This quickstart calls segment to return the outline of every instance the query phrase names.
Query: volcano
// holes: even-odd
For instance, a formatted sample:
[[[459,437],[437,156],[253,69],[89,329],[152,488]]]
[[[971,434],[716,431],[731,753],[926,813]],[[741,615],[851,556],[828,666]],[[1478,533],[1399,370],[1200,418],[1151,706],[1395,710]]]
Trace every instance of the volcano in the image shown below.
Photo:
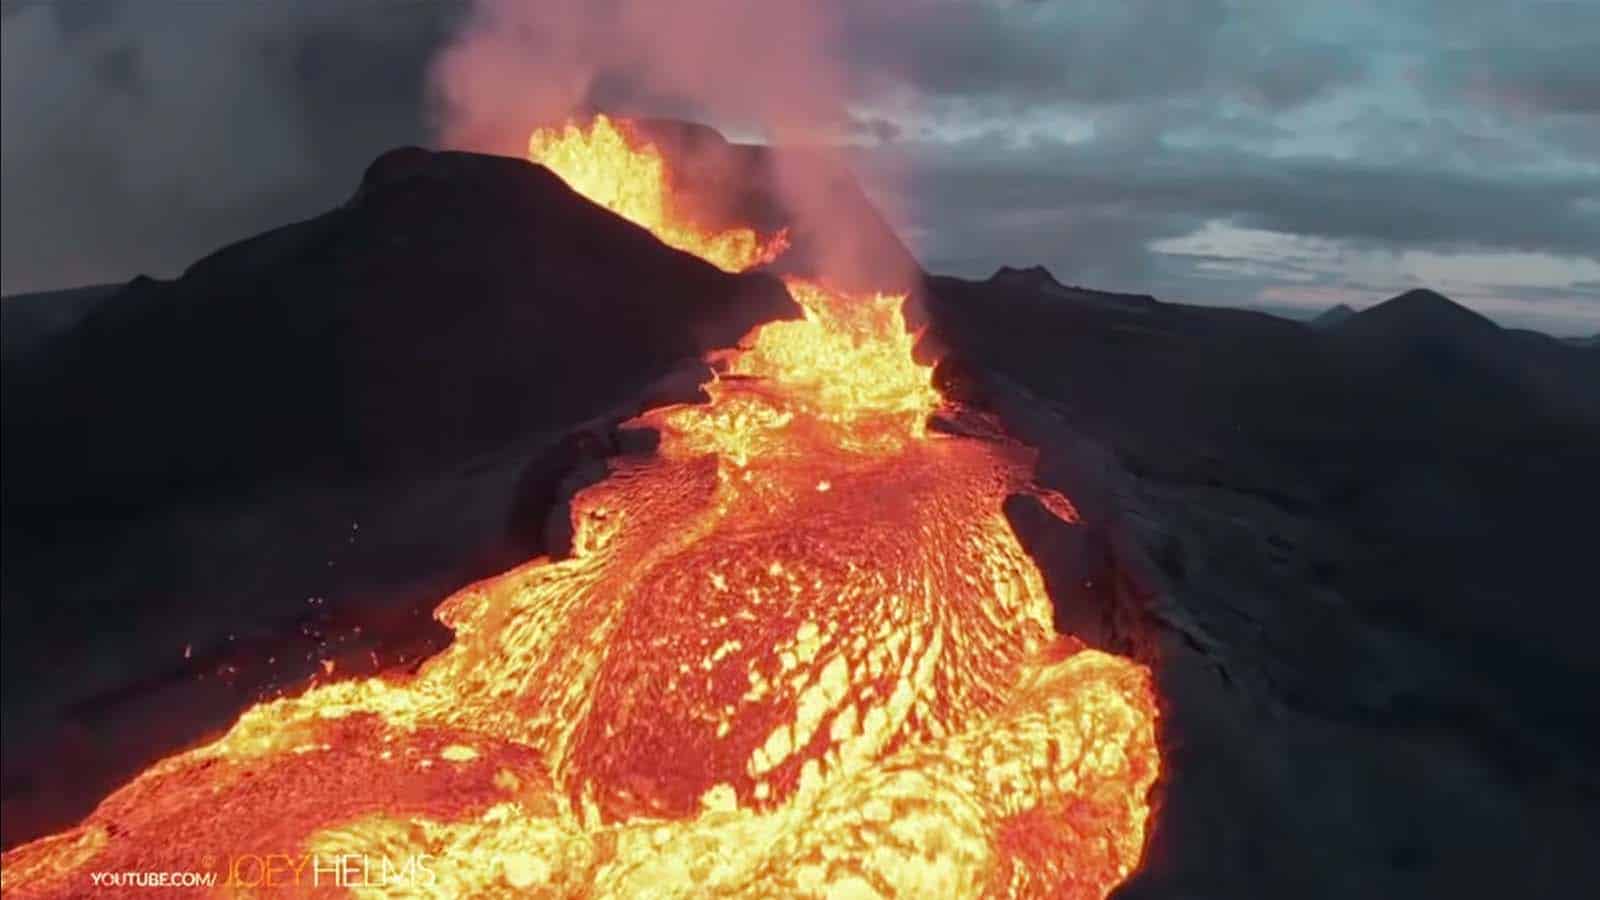
[[[1041,267],[1005,268],[984,282],[922,274],[850,179],[824,167],[834,229],[799,214],[775,179],[788,151],[740,146],[689,123],[611,120],[551,128],[528,142],[542,162],[404,149],[380,157],[342,208],[218,252],[170,283],[146,279],[74,300],[68,314],[6,339],[4,894],[285,894],[316,878],[332,894],[629,895],[636,893],[885,896],[1556,896],[1595,879],[1596,733],[1572,691],[1594,682],[1595,607],[1584,599],[1600,429],[1600,359],[1590,350],[1484,322],[1434,294],[1325,326],[1068,285]],[[623,165],[591,168],[588,184],[566,166],[598,139]]]
[[[7,852],[7,893],[48,896],[72,892],[93,872],[189,872],[186,887],[427,889],[456,896],[529,892],[587,896],[816,895],[1103,896],[1139,863],[1158,765],[1155,698],[1144,666],[1054,632],[1051,598],[1003,512],[1008,496],[1028,496],[1067,526],[1077,524],[1071,500],[1032,482],[1033,453],[991,424],[985,435],[927,428],[930,416],[963,417],[933,386],[932,368],[916,361],[899,294],[854,294],[824,281],[783,277],[800,319],[759,325],[744,341],[717,354],[705,402],[653,408],[622,427],[654,433],[651,449],[610,459],[602,478],[570,498],[568,555],[531,561],[452,595],[434,613],[455,639],[413,673],[334,682],[248,709],[222,738],[149,767],[76,827]],[[675,248],[732,273],[774,262],[788,247],[788,233],[705,227],[680,209],[667,158],[641,131],[606,119],[534,133],[529,153],[581,193]],[[381,160],[369,187],[399,180],[425,192],[433,158],[408,153]],[[199,271],[227,272],[229,257]],[[491,163],[446,158],[447,167]],[[269,245],[231,253],[289,251]]]

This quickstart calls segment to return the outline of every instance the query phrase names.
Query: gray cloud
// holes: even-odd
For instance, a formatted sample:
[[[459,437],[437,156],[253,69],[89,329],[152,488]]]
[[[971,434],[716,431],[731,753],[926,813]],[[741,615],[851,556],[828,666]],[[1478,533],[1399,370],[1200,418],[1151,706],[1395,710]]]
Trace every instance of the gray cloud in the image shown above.
[[[1045,263],[1080,284],[1151,291],[1176,299],[1241,302],[1285,284],[1377,292],[1392,285],[1367,273],[1340,277],[1285,259],[1193,258],[1152,250],[1151,243],[1194,233],[1211,221],[1334,242],[1346,252],[1540,253],[1592,259],[1600,242],[1600,44],[1600,6],[1589,1],[1507,4],[1485,0],[1403,0],[1390,4],[1240,0],[1003,3],[942,0],[834,0],[827,7],[841,82],[853,100],[844,132],[867,145],[860,162],[906,225],[930,267],[978,275],[1003,264]],[[428,74],[472,0],[276,0],[270,3],[151,3],[98,0],[4,4],[4,291],[123,279],[141,270],[170,275],[219,244],[322,210],[344,198],[368,160],[391,145],[434,139],[438,120]],[[636,112],[699,113],[695,98],[622,70],[599,72],[587,88],[591,101]],[[1564,286],[1528,275],[1527,302],[1577,308],[1596,299],[1578,280]]]
[[[1591,164],[1600,159],[1600,19],[1600,5],[1586,0],[1537,0],[1522,5],[1470,0],[1457,4],[1433,0],[1412,10],[1433,42],[1417,50],[1416,76],[1433,105],[1488,118],[1506,129],[1530,136],[1533,143]]]
[[[344,198],[371,157],[386,146],[428,139],[425,79],[429,57],[448,26],[448,6],[362,2],[140,3],[106,1],[7,5],[4,15],[3,244],[5,292],[123,279],[142,271],[169,275],[222,243],[319,212]]]
[[[1120,103],[1205,93],[1230,95],[1278,109],[1299,105],[1361,75],[1361,55],[1345,48],[1283,30],[1275,14],[1241,17],[1223,0],[1175,3],[1164,0],[1010,3],[913,0],[905,3],[869,3],[848,7],[840,28],[845,51],[868,90],[889,80],[913,84],[924,95],[1014,107],[1041,102]]]
[[[1501,105],[1514,112],[1566,114],[1600,116],[1600,79],[1597,75],[1595,59],[1600,59],[1600,37],[1593,37],[1588,43],[1535,47],[1505,47],[1483,46],[1443,53],[1429,63],[1426,75],[1437,94],[1457,93],[1465,100]],[[1596,23],[1593,34],[1600,35],[1600,23]]]
[[[1048,146],[1039,142],[994,153],[990,137],[963,144],[922,148],[917,168],[927,228],[966,213],[993,224],[1024,216],[1028,210],[1057,211],[1116,208],[1133,219],[1147,218],[1163,236],[1198,219],[1229,219],[1239,225],[1395,247],[1447,250],[1498,249],[1583,254],[1600,247],[1600,182],[1583,176],[1523,176],[1441,169],[1418,160],[1392,164],[1273,157],[1236,150],[1170,148],[1156,143],[1137,148],[1092,143]]]

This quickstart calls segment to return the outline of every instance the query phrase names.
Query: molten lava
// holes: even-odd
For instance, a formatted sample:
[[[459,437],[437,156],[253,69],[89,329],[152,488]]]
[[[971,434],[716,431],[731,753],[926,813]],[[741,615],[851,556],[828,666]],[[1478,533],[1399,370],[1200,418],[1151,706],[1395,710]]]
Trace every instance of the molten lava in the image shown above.
[[[1056,635],[1042,578],[1000,512],[1007,494],[1032,490],[1033,452],[1015,443],[930,433],[923,424],[942,401],[915,360],[897,296],[846,296],[815,282],[790,282],[805,318],[768,324],[723,358],[707,404],[656,408],[628,425],[660,432],[657,451],[612,460],[609,476],[573,498],[573,552],[566,559],[538,559],[458,592],[436,610],[456,640],[413,674],[335,683],[253,707],[217,742],[161,761],[107,799],[81,826],[5,854],[5,892],[19,896],[69,896],[85,891],[95,873],[216,871],[215,895],[243,896],[340,890],[371,896],[1103,897],[1139,863],[1158,763],[1151,679],[1145,667]],[[669,214],[659,153],[636,150],[603,118],[587,133],[535,134],[536,156],[558,160],[575,186],[683,247],[745,245],[654,218]],[[1050,494],[1048,507],[1070,517],[1071,505]]]
[[[582,196],[647,229],[667,245],[694,254],[724,270],[735,273],[769,262],[788,247],[787,235],[781,232],[763,242],[752,228],[737,228],[717,232],[695,226],[681,204],[681,198],[673,189],[664,157],[655,145],[636,136],[629,125],[598,114],[586,129],[575,124],[535,130],[529,139],[529,159],[552,170]]]

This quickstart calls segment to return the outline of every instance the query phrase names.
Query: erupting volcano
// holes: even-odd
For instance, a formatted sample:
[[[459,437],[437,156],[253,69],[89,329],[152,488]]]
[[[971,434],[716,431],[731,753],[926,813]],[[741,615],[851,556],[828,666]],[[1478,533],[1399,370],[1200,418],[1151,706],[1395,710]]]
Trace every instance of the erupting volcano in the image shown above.
[[[219,741],[161,761],[104,801],[80,826],[5,854],[5,892],[19,896],[76,896],[94,873],[214,871],[218,896],[347,890],[377,896],[1103,897],[1139,864],[1158,764],[1151,676],[1143,666],[1055,634],[1043,579],[1001,513],[1006,495],[1032,491],[1063,518],[1074,517],[1070,501],[1032,485],[1033,451],[1001,436],[963,437],[925,428],[942,403],[927,366],[915,362],[899,296],[844,294],[819,281],[788,281],[804,318],[767,324],[718,358],[708,403],[657,408],[622,426],[659,432],[656,449],[611,459],[608,476],[573,497],[571,554],[535,560],[454,594],[435,611],[456,639],[412,674],[333,683],[250,708]],[[728,271],[760,266],[783,251],[783,235],[702,231],[677,212],[663,155],[620,123],[598,118],[588,126],[535,132],[529,152],[590,198]]]

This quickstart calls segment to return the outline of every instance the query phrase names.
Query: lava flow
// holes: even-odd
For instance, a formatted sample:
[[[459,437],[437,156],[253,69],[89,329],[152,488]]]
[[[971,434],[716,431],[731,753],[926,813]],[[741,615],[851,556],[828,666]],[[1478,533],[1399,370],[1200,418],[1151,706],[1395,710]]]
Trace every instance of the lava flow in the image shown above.
[[[373,896],[1103,897],[1138,865],[1145,840],[1149,790],[1159,770],[1153,692],[1146,668],[1055,634],[1042,578],[1000,512],[1007,494],[1032,490],[1033,451],[1009,441],[950,436],[923,427],[941,402],[926,367],[915,363],[898,296],[846,296],[816,282],[789,282],[804,319],[767,324],[723,358],[707,404],[661,407],[626,425],[660,432],[656,451],[612,459],[608,477],[574,497],[572,554],[533,561],[452,595],[435,612],[456,640],[414,673],[330,684],[250,708],[221,740],[160,762],[105,800],[80,826],[5,854],[6,895],[67,897],[86,891],[94,874],[216,872],[213,895],[342,892]],[[665,194],[660,156],[601,119],[590,128],[536,134],[534,154],[600,203]],[[679,246],[692,228],[619,207]]]
[[[662,243],[693,254],[728,272],[738,272],[772,261],[788,247],[787,235],[781,232],[764,240],[751,228],[737,228],[719,231],[696,226],[687,212],[679,208],[681,199],[671,184],[669,170],[658,147],[631,134],[628,124],[614,122],[607,116],[597,114],[587,130],[570,123],[564,129],[539,128],[529,138],[529,157],[560,175],[573,189],[596,203],[651,231]]]

